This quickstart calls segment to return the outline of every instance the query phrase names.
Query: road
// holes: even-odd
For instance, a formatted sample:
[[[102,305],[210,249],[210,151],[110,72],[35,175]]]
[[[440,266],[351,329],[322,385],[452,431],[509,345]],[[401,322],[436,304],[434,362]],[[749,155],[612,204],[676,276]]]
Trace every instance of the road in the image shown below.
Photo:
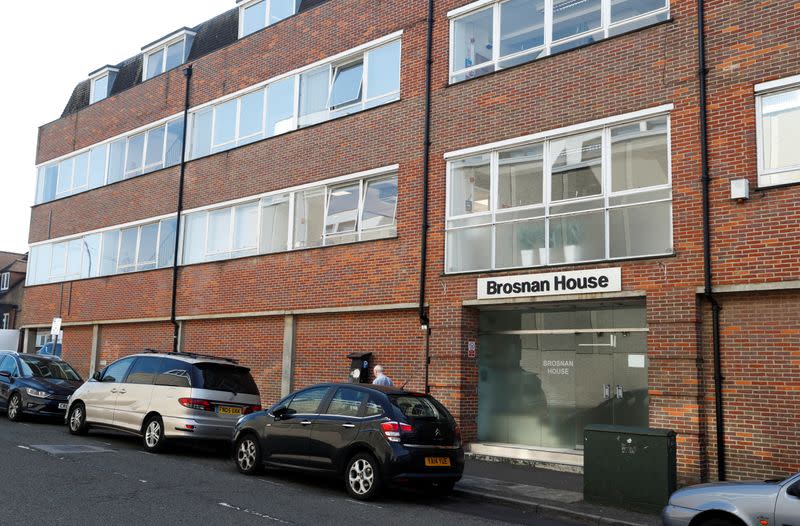
[[[363,503],[348,498],[340,482],[279,471],[269,471],[262,476],[248,477],[238,473],[223,447],[171,447],[164,454],[154,455],[142,451],[139,439],[118,433],[92,430],[87,437],[74,437],[59,423],[27,419],[21,423],[11,423],[3,414],[0,418],[0,515],[0,525],[137,525],[141,524],[264,525],[296,524],[301,525],[355,524],[362,525],[456,524],[461,525],[533,524],[539,526],[576,526],[580,523],[535,517],[526,510],[456,497],[438,498],[410,491],[391,491],[376,502]]]

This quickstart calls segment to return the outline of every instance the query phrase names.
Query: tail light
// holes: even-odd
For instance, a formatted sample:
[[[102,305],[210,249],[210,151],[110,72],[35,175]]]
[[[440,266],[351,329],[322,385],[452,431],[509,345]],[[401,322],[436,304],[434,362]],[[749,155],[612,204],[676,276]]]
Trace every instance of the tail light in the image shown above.
[[[401,442],[400,436],[402,431],[404,433],[409,433],[413,432],[413,428],[411,425],[394,421],[387,422],[380,423],[381,429],[388,441],[393,442]]]
[[[180,398],[179,401],[180,404],[185,407],[197,410],[213,412],[215,410],[214,406],[210,401],[201,399],[187,398]]]
[[[244,408],[243,409],[243,415],[247,415],[253,413],[258,412],[262,410],[262,406],[260,405],[251,405]]]

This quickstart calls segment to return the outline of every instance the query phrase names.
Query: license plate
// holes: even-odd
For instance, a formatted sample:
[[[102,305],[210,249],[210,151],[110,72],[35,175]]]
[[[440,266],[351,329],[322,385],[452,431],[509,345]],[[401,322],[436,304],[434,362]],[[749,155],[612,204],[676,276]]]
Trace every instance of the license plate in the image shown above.
[[[450,467],[451,465],[450,458],[446,457],[425,457],[425,467]]]
[[[67,408],[67,403],[59,403],[58,406],[59,409],[62,410],[66,410]]]
[[[238,407],[223,406],[219,406],[218,411],[219,414],[230,415],[242,415],[242,409]]]

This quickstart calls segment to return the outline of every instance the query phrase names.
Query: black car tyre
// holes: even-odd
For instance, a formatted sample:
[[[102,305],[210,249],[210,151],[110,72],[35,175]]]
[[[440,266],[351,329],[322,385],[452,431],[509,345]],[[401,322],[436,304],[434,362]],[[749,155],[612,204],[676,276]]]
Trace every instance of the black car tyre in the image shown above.
[[[143,431],[143,442],[144,448],[147,452],[154,453],[160,452],[163,449],[165,440],[165,433],[163,421],[160,416],[154,415],[149,417],[145,423]]]
[[[10,398],[8,402],[7,411],[8,420],[16,422],[20,421],[22,417],[22,401],[20,393],[14,393]]]
[[[347,466],[345,473],[345,485],[350,496],[358,500],[369,500],[374,498],[380,493],[381,487],[381,481],[379,468],[376,460],[370,453],[360,453],[352,457]]]
[[[256,474],[261,470],[262,462],[260,447],[258,440],[254,435],[249,433],[242,436],[237,440],[235,448],[235,461],[239,472],[248,475],[252,475]]]
[[[68,427],[71,434],[76,435],[85,435],[88,431],[88,426],[86,423],[86,419],[85,406],[81,403],[77,401],[70,409],[68,419]]]
[[[701,523],[701,526],[741,526],[740,523],[728,519],[723,517],[716,517],[706,520]]]

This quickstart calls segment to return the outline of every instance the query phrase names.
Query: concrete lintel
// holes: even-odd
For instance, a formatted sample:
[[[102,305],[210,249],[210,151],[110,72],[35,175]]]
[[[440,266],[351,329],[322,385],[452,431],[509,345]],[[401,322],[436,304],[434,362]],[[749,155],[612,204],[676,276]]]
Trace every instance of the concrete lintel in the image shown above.
[[[281,398],[291,393],[292,387],[295,340],[295,321],[294,316],[289,315],[285,317],[284,324],[283,353],[281,387]]]
[[[762,283],[754,283],[714,286],[713,293],[731,293],[754,292],[793,290],[800,290],[800,280],[795,280],[791,281],[774,282]],[[705,288],[703,287],[697,287],[696,294],[705,294]]]
[[[144,323],[149,323],[170,321],[170,317],[159,317],[155,318],[137,318],[113,320],[98,320],[74,322],[66,322],[62,323],[62,327],[74,327],[98,325],[112,325],[121,324]],[[52,324],[48,323],[46,324],[28,324],[21,328],[30,329],[50,328]]]
[[[461,304],[464,306],[474,307],[498,305],[507,305],[556,302],[581,301],[592,300],[615,299],[641,298],[646,297],[646,291],[622,291],[616,292],[564,295],[533,297],[513,298],[482,300],[466,300]]]
[[[94,373],[96,369],[98,361],[100,337],[99,338],[100,325],[94,325],[93,330],[91,348],[91,355],[89,367],[89,376],[91,377]]]

